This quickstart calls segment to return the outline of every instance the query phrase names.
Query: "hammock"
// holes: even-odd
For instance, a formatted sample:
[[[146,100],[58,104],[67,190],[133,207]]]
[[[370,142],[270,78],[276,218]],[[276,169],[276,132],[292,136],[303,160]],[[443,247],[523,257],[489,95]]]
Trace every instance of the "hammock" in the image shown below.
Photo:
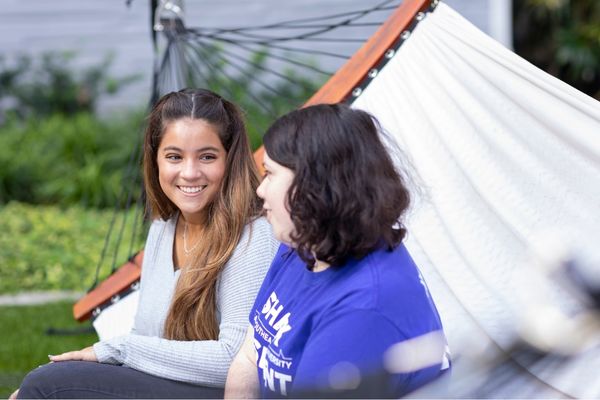
[[[424,273],[442,317],[451,348],[460,351],[475,344],[491,344],[501,351],[512,346],[521,315],[529,306],[534,307],[529,291],[542,290],[543,280],[524,281],[538,262],[552,263],[565,254],[552,247],[556,242],[570,250],[583,252],[598,246],[589,239],[600,237],[600,103],[534,67],[485,35],[441,2],[434,11],[423,19],[374,79],[356,89],[352,106],[373,113],[396,140],[413,167],[419,183],[426,187],[407,222],[409,233],[407,247]],[[540,362],[526,365],[530,372],[520,376],[531,384],[507,385],[494,391],[495,396],[519,397],[533,391],[550,396],[596,397],[600,392],[600,382],[588,375],[600,365],[600,352],[591,351],[559,363]],[[559,286],[551,288],[552,297],[540,299],[573,313],[580,310]]]
[[[409,234],[406,245],[424,274],[440,312],[455,360],[463,360],[470,368],[459,369],[450,387],[425,394],[443,393],[448,397],[597,397],[600,393],[600,381],[594,376],[600,365],[600,354],[594,341],[599,335],[598,318],[593,314],[596,325],[579,325],[574,316],[590,316],[589,305],[569,292],[562,283],[544,277],[545,270],[557,271],[567,258],[576,264],[588,253],[597,262],[593,240],[600,237],[600,103],[534,67],[479,31],[449,7],[436,1],[406,0],[357,53],[305,104],[345,101],[376,116],[390,137],[388,143],[393,156],[409,170],[416,187],[415,202],[406,221]],[[566,346],[545,348],[531,335],[528,342],[539,353],[513,350],[539,326],[522,326],[541,322],[527,313],[542,314],[550,309],[560,322],[574,326],[559,339]],[[74,306],[75,315],[81,320],[139,278],[139,271],[121,280],[120,289],[98,294],[105,282]],[[486,349],[487,362],[467,357],[476,349]],[[547,324],[541,328],[560,332],[561,326]],[[575,337],[573,333],[591,327],[585,335]],[[260,149],[256,154],[257,161],[263,157]]]

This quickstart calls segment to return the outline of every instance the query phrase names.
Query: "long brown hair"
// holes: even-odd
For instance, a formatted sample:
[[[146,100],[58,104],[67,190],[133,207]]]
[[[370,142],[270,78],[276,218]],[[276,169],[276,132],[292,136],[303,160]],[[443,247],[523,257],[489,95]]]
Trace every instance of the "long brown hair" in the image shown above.
[[[164,327],[164,336],[169,339],[180,340],[216,340],[219,332],[216,316],[216,284],[219,274],[237,246],[246,224],[260,212],[261,204],[256,194],[259,177],[252,155],[242,115],[236,106],[213,92],[203,89],[186,89],[163,96],[157,103],[149,116],[145,133],[143,167],[146,196],[146,211],[151,217],[166,220],[175,216],[178,211],[177,206],[169,200],[162,190],[158,178],[157,153],[167,124],[182,118],[202,119],[215,127],[223,146],[227,152],[226,168],[220,191],[212,203],[208,205],[207,222],[203,232],[203,245],[195,253],[193,268],[182,269]]]

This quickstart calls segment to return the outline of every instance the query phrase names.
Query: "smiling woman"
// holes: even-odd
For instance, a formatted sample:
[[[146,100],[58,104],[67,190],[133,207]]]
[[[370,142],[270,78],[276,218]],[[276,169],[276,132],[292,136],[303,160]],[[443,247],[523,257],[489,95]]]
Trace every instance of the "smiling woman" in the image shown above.
[[[255,192],[259,181],[241,114],[236,106],[209,90],[186,90],[168,94],[159,100],[150,114],[145,135],[143,168],[148,214],[154,219],[146,244],[142,272],[139,304],[132,333],[99,342],[82,350],[49,357],[54,362],[32,371],[25,379],[18,394],[19,398],[69,397],[74,398],[214,398],[222,396],[228,366],[243,340],[247,315],[268,267],[278,247],[267,222],[260,215],[261,203]]]
[[[206,218],[207,206],[218,193],[225,171],[225,164],[227,153],[220,141],[217,129],[209,123],[202,119],[191,119],[185,118],[168,123],[158,151],[159,182],[166,196],[178,207],[187,226],[192,224],[203,225]]]

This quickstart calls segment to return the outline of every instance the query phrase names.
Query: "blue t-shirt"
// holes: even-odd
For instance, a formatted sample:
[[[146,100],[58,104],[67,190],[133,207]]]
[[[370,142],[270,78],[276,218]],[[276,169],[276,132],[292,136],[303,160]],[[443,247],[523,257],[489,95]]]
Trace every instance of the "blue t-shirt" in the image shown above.
[[[383,382],[377,377],[386,376],[384,387],[377,392],[399,396],[413,390],[438,376],[442,369],[448,368],[444,345],[432,362],[416,362],[418,370],[410,370],[394,367],[394,354],[425,354],[429,349],[392,352],[393,345],[433,333],[441,337],[445,344],[440,318],[421,275],[403,244],[393,250],[378,249],[360,260],[351,259],[342,267],[331,267],[321,272],[311,272],[293,249],[282,245],[276,255],[259,292],[249,318],[254,330],[254,344],[257,351],[258,375],[262,398],[328,393],[335,388],[348,389],[365,382]]]

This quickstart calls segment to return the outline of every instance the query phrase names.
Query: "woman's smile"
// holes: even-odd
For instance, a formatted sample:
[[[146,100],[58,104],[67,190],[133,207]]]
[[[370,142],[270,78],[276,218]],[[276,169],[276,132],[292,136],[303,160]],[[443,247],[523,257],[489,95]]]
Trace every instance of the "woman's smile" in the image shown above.
[[[208,185],[202,185],[198,186],[176,186],[185,194],[191,196],[197,195],[204,190],[207,186]]]

